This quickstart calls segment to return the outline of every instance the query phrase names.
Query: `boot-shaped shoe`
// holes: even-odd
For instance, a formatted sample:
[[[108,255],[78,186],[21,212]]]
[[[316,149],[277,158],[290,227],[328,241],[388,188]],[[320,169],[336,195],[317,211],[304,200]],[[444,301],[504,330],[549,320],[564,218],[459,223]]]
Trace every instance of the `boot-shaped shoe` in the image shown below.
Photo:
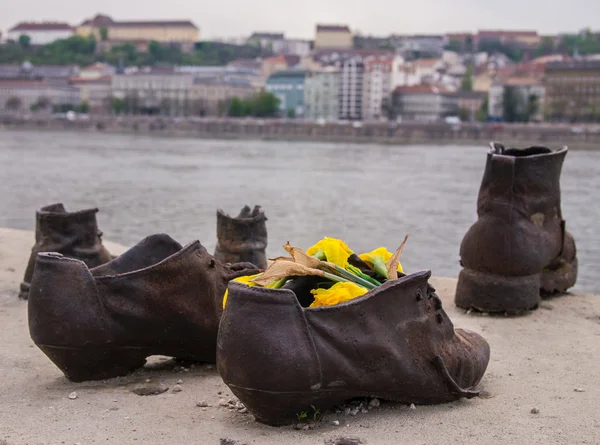
[[[251,287],[235,282],[229,283],[229,295],[220,325],[217,342],[217,367],[224,381],[258,421],[272,425],[292,424],[303,411],[311,416],[356,397],[374,397],[399,402],[421,404],[435,404],[478,395],[474,387],[480,382],[488,364],[490,352],[488,343],[477,333],[454,328],[433,288],[428,283],[430,271],[422,271],[388,282],[355,299],[334,306],[309,308],[299,286],[277,289]]]
[[[96,218],[97,208],[83,210],[75,212],[67,212],[61,202],[41,208],[36,214],[35,244],[32,249],[28,264],[20,290],[19,298],[27,300],[34,269],[35,262],[38,252],[57,252],[67,257],[79,259],[89,267],[96,267],[109,261],[113,258],[103,245],[101,240],[102,232],[99,231]]]
[[[267,244],[266,216],[260,206],[256,206],[252,209],[245,205],[240,214],[234,218],[227,215],[221,210],[217,210],[217,243],[214,256],[223,263],[249,262],[264,270],[267,266],[267,260],[265,251]]]
[[[153,355],[165,355],[198,362],[215,362],[217,330],[222,312],[223,298],[229,280],[243,275],[259,273],[251,264],[223,265],[213,257],[196,241],[184,247],[164,233],[148,237],[119,257],[97,268],[89,269],[84,262],[55,253],[40,253],[37,258],[28,303],[29,330],[33,341],[71,381],[97,380],[120,376],[144,365],[146,357]]]
[[[561,209],[560,174],[567,151],[567,146],[555,152],[545,147],[532,147],[524,149],[506,149],[500,144],[492,143],[489,153],[479,193],[477,207],[478,219],[464,236],[460,249],[462,270],[459,276],[455,302],[458,307],[489,312],[517,314],[537,307],[541,294],[563,292],[574,285],[577,277],[577,262],[575,242],[571,234],[566,231]]]

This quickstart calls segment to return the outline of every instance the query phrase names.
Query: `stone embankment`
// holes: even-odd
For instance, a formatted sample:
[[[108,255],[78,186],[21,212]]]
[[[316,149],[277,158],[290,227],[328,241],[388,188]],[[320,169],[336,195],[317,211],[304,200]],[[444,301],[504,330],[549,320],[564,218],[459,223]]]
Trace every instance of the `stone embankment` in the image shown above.
[[[69,120],[45,116],[0,116],[0,129],[68,131],[138,134],[151,134],[155,136],[230,139],[247,139],[367,143],[444,145],[475,145],[486,144],[493,140],[511,144],[526,145],[537,144],[555,147],[565,145],[575,149],[594,149],[600,146],[600,126],[581,127],[562,124],[470,124],[453,125],[442,123],[423,124],[419,123],[372,122],[336,122],[320,123],[312,121],[271,119],[247,119],[179,118],[152,116],[108,116]]]

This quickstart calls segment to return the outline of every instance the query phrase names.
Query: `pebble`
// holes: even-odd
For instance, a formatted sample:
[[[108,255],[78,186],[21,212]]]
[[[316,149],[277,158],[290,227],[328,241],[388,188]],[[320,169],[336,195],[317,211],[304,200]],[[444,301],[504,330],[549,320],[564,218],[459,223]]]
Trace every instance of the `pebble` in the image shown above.
[[[248,409],[244,407],[244,408],[238,410],[238,412],[242,414],[246,414],[248,411]]]
[[[335,426],[339,426],[340,424],[341,423],[337,420],[334,420],[333,422],[332,420],[332,424]]]
[[[350,413],[350,415],[355,416],[358,414],[359,410],[358,406],[357,408],[352,409]]]
[[[68,398],[74,400],[72,399],[77,399],[78,395],[77,392],[71,392],[68,396]]]
[[[152,381],[150,380],[152,379],[149,378],[145,379],[146,384],[147,383],[150,383]]]
[[[177,384],[182,384],[183,382],[180,378],[177,382]]]
[[[537,414],[541,411],[539,409],[534,407],[535,408],[532,408],[530,412],[533,414]]]
[[[416,410],[416,406],[413,404],[415,403],[411,403],[410,408],[408,409],[412,410]]]
[[[368,413],[368,410],[364,408],[362,408],[361,411],[363,413]]]
[[[574,392],[585,392],[585,390],[581,388],[576,388],[575,387]]]
[[[166,392],[169,388],[168,386],[160,384],[145,384],[135,388],[131,390],[134,394],[141,396],[145,396],[156,395]]]
[[[376,408],[380,406],[380,402],[379,399],[375,398],[374,398],[370,401],[369,406],[375,408]]]
[[[199,407],[207,407],[212,406],[209,403],[203,400],[204,401],[200,401],[196,403],[196,406]]]
[[[182,387],[178,384],[174,386],[172,390],[173,393],[177,393],[182,391]]]
[[[351,409],[352,408],[346,407],[344,411],[345,415],[350,415]]]
[[[220,399],[219,402],[219,406],[223,406],[224,407],[228,405],[227,401],[224,399]]]

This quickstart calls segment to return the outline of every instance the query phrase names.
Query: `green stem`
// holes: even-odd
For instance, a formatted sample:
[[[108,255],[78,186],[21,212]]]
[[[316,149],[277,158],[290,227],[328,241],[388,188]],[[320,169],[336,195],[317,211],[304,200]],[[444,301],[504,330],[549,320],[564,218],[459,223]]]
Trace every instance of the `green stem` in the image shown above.
[[[349,280],[354,282],[370,290],[375,288],[377,286],[363,278],[356,275],[344,269],[337,265],[335,265],[335,270],[343,276]]]
[[[328,272],[323,271],[324,277],[329,279],[333,281],[340,282],[352,282],[352,281],[333,274]]]
[[[278,289],[282,287],[288,280],[289,277],[285,277],[271,283],[267,286],[265,287],[273,289]]]

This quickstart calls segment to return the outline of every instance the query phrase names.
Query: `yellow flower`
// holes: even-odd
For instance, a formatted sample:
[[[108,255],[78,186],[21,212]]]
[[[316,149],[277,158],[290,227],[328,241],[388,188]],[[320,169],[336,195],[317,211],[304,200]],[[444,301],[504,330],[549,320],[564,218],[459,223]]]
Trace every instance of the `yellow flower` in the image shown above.
[[[388,278],[386,263],[392,258],[393,254],[383,247],[380,247],[368,253],[359,254],[359,258],[369,265],[370,267],[374,269],[377,274],[383,277]],[[403,272],[402,264],[398,263],[398,271]]]
[[[317,258],[337,265],[345,269],[348,264],[348,259],[354,252],[348,247],[346,243],[338,239],[325,237],[317,243],[308,249],[306,253],[309,255]]]
[[[351,282],[338,282],[328,289],[315,289],[310,292],[315,296],[315,300],[310,306],[310,308],[325,306],[332,306],[355,298],[363,295],[367,293],[367,289]]]
[[[250,287],[254,286],[257,284],[251,281],[251,280],[257,277],[262,274],[256,274],[254,275],[242,276],[234,279],[233,281],[245,284]],[[223,299],[223,309],[225,309],[226,303],[228,296],[228,289],[226,289]]]

